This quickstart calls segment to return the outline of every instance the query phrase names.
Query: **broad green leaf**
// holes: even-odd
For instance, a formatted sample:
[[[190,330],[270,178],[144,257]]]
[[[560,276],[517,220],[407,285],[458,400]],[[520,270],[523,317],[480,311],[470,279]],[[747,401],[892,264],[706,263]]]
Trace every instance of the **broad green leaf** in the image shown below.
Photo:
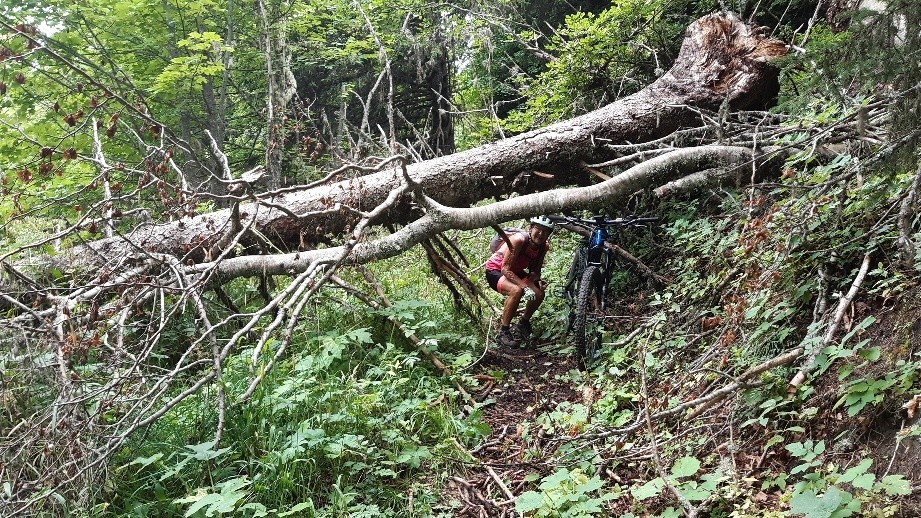
[[[140,465],[141,468],[148,466],[152,464],[163,457],[163,453],[157,453],[153,455],[148,457],[138,457],[131,461],[128,465]]]
[[[540,508],[543,503],[543,498],[542,494],[532,491],[528,491],[518,496],[515,503],[515,508],[518,513],[522,514],[533,511]]]
[[[214,459],[231,450],[230,447],[217,450],[213,449],[217,441],[210,441],[194,445],[187,445],[186,447],[194,453],[191,455],[194,459],[202,461]]]
[[[240,511],[248,510],[252,510],[253,513],[250,518],[260,518],[268,516],[268,510],[263,504],[256,502],[250,502],[240,507]]]
[[[839,482],[851,482],[860,475],[865,474],[873,462],[873,459],[865,458],[857,465],[847,469],[839,478]]]
[[[396,458],[396,462],[403,464],[406,464],[414,468],[420,467],[422,459],[431,458],[431,454],[427,446],[418,447],[414,446],[409,446],[402,451]]]
[[[858,351],[858,354],[865,359],[869,361],[875,362],[880,358],[881,354],[881,347],[876,346]]]
[[[561,468],[549,476],[543,479],[539,487],[544,490],[552,489],[569,480],[570,476],[569,470],[565,468]]]
[[[841,503],[840,495],[836,493],[828,494],[820,496],[812,491],[807,491],[793,496],[790,501],[790,509],[792,513],[803,515],[807,518],[830,518],[832,514],[840,507]]]
[[[238,493],[240,489],[250,485],[249,477],[243,476],[241,477],[236,477],[220,483],[216,485],[221,488],[221,493],[225,494]]]
[[[856,476],[850,483],[856,488],[870,490],[873,486],[876,480],[875,474],[870,473],[867,473]]]
[[[808,451],[801,442],[796,442],[785,445],[785,447],[793,456],[798,457],[803,457],[806,453]]]
[[[651,480],[639,487],[631,488],[630,492],[633,497],[639,500],[644,500],[655,496],[659,494],[665,485],[664,480],[660,477]]]
[[[677,489],[690,501],[702,501],[709,497],[712,493],[712,490],[707,488],[702,485],[698,485],[696,481],[691,480],[680,485]]]
[[[844,336],[840,342],[842,346],[851,338],[857,333],[865,329],[871,325],[876,322],[876,318],[871,315],[862,320],[858,325],[854,327]]]
[[[582,493],[588,493],[599,490],[603,487],[603,483],[598,476],[595,476],[581,484],[576,488],[577,492]]]
[[[877,486],[884,490],[887,495],[892,496],[906,496],[911,494],[912,490],[910,481],[905,479],[903,475],[889,475],[880,480]]]
[[[312,500],[308,500],[297,504],[287,511],[278,514],[277,516],[280,518],[295,515],[307,509],[315,509],[314,505]]]
[[[700,461],[693,457],[686,456],[678,459],[672,467],[672,476],[679,478],[695,475],[700,468]]]
[[[373,343],[373,338],[368,328],[360,328],[350,331],[348,334],[349,338],[353,341],[358,344],[369,344]]]
[[[197,495],[177,500],[174,503],[193,503],[186,511],[184,515],[187,518],[193,515],[202,509],[221,499],[221,495],[217,493],[206,493],[199,496]]]

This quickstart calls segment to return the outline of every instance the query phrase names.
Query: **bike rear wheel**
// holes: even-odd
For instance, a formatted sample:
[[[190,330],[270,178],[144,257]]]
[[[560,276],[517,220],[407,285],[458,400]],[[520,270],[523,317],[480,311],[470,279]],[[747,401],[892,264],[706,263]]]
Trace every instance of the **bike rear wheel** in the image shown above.
[[[602,273],[598,266],[590,266],[585,269],[580,282],[575,304],[575,312],[573,326],[576,360],[580,369],[586,370],[591,367],[601,343],[604,312],[604,290]]]

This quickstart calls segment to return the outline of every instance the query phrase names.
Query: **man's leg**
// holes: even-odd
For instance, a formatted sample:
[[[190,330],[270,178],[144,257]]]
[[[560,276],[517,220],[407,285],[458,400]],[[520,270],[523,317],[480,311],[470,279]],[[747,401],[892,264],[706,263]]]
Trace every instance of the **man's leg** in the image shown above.
[[[510,327],[511,321],[515,314],[525,290],[510,282],[504,276],[499,279],[497,286],[499,292],[507,297],[505,301],[500,319],[500,328],[496,340],[501,345],[507,347],[513,347],[518,345],[519,339],[513,335]]]
[[[529,339],[532,331],[530,320],[545,298],[545,292],[535,283],[529,281],[529,287],[535,292],[535,298],[528,302],[525,307],[523,314],[517,326],[517,334],[524,340]]]

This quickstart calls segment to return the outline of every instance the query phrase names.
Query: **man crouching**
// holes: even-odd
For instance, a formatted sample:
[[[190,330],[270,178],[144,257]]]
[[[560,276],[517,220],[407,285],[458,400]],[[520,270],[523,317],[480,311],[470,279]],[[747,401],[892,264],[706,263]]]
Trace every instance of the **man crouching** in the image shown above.
[[[486,263],[486,278],[491,288],[506,296],[496,342],[503,347],[513,347],[530,338],[532,330],[530,319],[544,299],[545,295],[541,275],[544,259],[550,247],[548,239],[554,228],[554,224],[545,216],[538,216],[531,219],[528,233],[518,232],[509,235],[508,243],[503,243]],[[526,301],[524,312],[515,328],[511,328],[511,321],[522,299]]]

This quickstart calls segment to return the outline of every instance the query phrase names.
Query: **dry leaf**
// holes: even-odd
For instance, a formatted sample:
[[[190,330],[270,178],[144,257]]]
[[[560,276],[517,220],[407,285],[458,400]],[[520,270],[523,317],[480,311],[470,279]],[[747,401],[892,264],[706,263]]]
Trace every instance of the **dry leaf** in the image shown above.
[[[908,419],[913,419],[916,411],[918,407],[921,402],[921,395],[916,395],[901,407],[906,411]]]

